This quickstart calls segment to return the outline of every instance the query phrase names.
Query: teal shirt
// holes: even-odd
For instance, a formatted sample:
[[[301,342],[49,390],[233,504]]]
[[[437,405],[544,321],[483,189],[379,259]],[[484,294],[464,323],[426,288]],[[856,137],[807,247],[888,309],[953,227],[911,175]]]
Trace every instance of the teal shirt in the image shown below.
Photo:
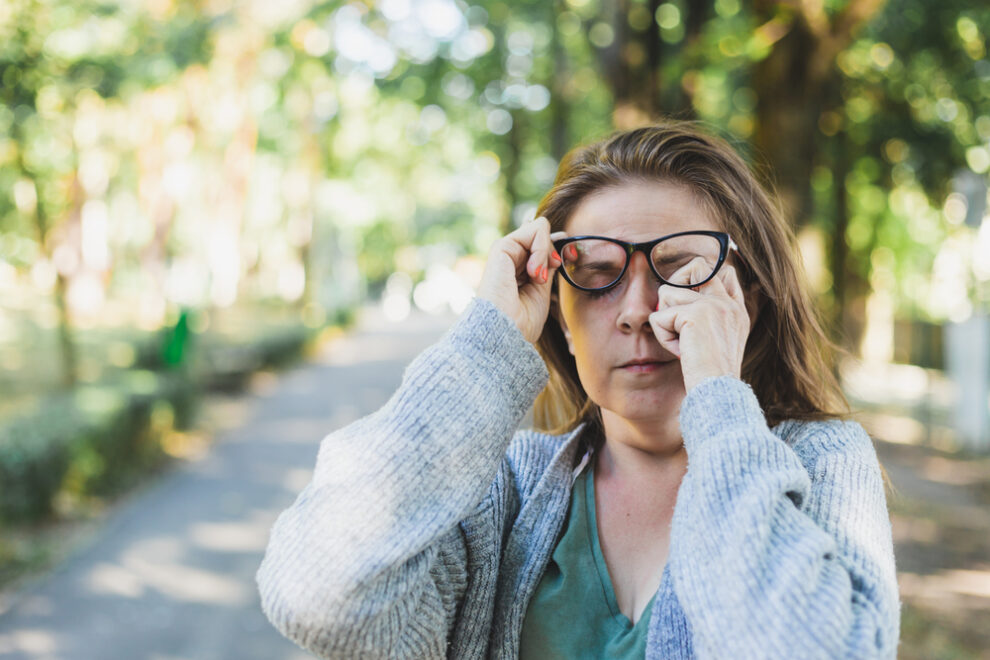
[[[644,659],[653,598],[634,626],[619,609],[599,541],[597,530],[592,459],[574,482],[565,529],[554,550],[545,572],[530,602],[523,624],[520,642],[520,657],[538,659]]]

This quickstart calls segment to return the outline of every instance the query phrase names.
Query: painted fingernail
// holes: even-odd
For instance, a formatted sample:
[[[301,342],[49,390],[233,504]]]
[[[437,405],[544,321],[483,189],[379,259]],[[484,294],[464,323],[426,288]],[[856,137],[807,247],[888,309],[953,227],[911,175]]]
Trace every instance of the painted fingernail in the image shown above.
[[[554,249],[552,252],[552,257],[558,261],[558,262],[562,263],[562,259],[558,252]]]

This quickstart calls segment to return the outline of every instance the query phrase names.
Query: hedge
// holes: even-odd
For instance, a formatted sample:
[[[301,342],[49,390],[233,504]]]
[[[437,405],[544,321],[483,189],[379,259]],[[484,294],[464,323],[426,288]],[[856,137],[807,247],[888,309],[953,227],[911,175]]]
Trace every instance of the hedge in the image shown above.
[[[100,385],[82,385],[69,392],[54,393],[43,398],[34,409],[0,425],[0,524],[28,523],[52,516],[60,493],[77,498],[108,496],[123,490],[166,458],[160,443],[167,431],[191,427],[200,391],[204,389],[240,389],[258,368],[281,367],[300,356],[312,332],[304,328],[288,327],[271,330],[255,340],[235,343],[205,336],[184,367],[163,371],[151,343],[139,347],[139,365],[158,369],[131,369]]]
[[[72,392],[49,395],[40,401],[34,410],[0,427],[0,522],[26,522],[44,518],[52,514],[56,495],[63,491],[75,496],[108,495],[124,489],[143,472],[164,459],[159,442],[163,430],[155,421],[167,417],[169,427],[181,427],[191,422],[196,398],[188,381],[179,374],[132,371],[124,374],[113,383],[77,387]]]

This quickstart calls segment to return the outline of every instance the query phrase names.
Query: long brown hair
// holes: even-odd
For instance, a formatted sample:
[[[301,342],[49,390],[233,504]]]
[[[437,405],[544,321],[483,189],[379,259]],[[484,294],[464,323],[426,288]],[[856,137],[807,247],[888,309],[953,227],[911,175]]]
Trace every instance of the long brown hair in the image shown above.
[[[703,132],[694,122],[670,121],[615,134],[603,141],[571,151],[560,164],[553,186],[540,203],[537,214],[548,218],[552,231],[561,231],[578,205],[590,194],[626,183],[660,181],[688,186],[738,246],[743,259],[736,264],[744,289],[754,285],[761,303],[745,349],[741,377],[752,386],[771,427],[786,419],[817,420],[845,416],[848,406],[829,363],[834,346],[825,336],[810,300],[791,231],[774,200],[760,184],[744,161],[727,142]],[[582,387],[573,358],[554,314],[549,315],[537,345],[551,372],[550,381],[535,403],[533,419],[539,428],[557,433],[572,429],[582,422],[597,422],[600,413]]]

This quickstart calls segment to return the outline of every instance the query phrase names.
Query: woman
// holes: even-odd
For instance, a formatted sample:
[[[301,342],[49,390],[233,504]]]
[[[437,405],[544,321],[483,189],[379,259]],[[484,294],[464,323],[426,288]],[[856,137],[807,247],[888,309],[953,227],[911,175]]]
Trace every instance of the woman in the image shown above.
[[[493,245],[477,298],[445,337],[410,364],[399,389],[382,409],[324,439],[312,481],[276,522],[258,577],[264,611],[282,633],[321,657],[449,657],[852,658],[895,657],[899,631],[899,608],[890,529],[879,466],[870,439],[857,424],[836,419],[843,400],[820,349],[826,345],[804,293],[789,233],[771,201],[733,149],[688,124],[672,122],[616,135],[568,156],[539,210],[540,217]],[[513,432],[542,390],[535,418],[562,433]]]

